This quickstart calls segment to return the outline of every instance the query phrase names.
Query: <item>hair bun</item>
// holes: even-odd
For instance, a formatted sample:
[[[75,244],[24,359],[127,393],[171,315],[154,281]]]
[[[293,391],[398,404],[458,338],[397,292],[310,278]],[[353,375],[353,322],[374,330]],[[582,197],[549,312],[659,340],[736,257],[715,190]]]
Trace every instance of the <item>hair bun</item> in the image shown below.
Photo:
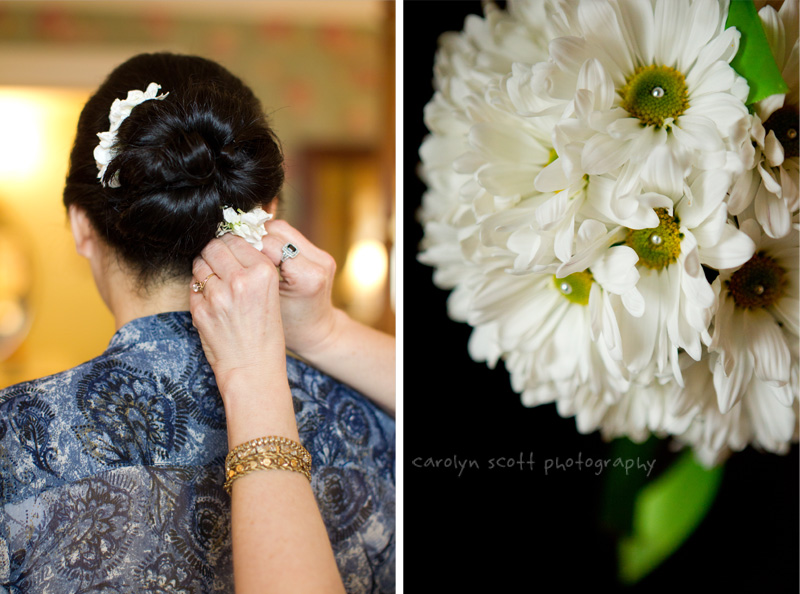
[[[165,275],[190,275],[193,260],[214,236],[225,205],[246,211],[276,198],[283,182],[283,157],[279,142],[269,126],[258,99],[244,83],[219,65],[204,58],[166,54],[140,54],[118,67],[87,103],[81,116],[64,193],[64,204],[81,206],[102,236],[144,280]],[[107,167],[104,179],[119,182],[112,187],[99,183],[93,151],[97,145],[97,132],[108,127],[110,105],[132,89],[140,89],[155,81],[166,96],[160,101],[145,101],[134,106],[117,130],[113,157]]]
[[[232,131],[216,122],[198,122],[198,113],[182,118],[176,114],[169,114],[170,106],[156,106],[154,101],[151,111],[168,113],[137,114],[138,118],[120,130],[117,156],[109,166],[109,175],[118,175],[121,187],[140,192],[154,189],[198,187],[219,182],[218,176],[221,172],[217,164],[219,159],[228,163],[230,159],[221,153],[221,148],[230,142]]]
[[[216,155],[203,136],[195,130],[178,135],[164,149],[164,161],[170,174],[177,174],[177,180],[173,179],[168,182],[174,184],[179,180],[190,186],[204,185],[214,180],[217,172],[216,163]]]

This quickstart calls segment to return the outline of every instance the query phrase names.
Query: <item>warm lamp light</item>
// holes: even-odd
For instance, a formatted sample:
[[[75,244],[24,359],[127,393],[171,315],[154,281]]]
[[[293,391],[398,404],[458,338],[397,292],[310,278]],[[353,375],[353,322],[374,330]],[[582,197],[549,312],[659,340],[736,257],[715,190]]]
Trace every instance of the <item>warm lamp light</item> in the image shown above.
[[[24,177],[32,174],[41,160],[42,146],[41,138],[42,130],[40,110],[36,104],[22,97],[17,96],[12,92],[2,92],[0,96],[0,140],[0,177]]]
[[[355,243],[349,251],[345,267],[345,274],[347,282],[355,292],[372,291],[382,286],[386,279],[388,267],[388,260],[385,245],[375,239],[365,239]]]
[[[367,324],[371,324],[378,320],[384,307],[383,292],[388,274],[388,257],[386,249],[383,243],[374,239],[362,239],[353,244],[348,254],[343,273],[344,287],[348,296],[347,310],[354,318]]]

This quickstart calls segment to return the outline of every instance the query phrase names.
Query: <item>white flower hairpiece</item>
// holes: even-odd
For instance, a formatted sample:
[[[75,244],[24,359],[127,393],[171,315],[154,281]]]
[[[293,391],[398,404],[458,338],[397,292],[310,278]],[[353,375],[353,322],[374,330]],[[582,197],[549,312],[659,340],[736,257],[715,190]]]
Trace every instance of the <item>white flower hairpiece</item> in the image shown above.
[[[151,82],[145,91],[137,90],[129,90],[126,100],[115,99],[111,106],[109,117],[110,127],[108,131],[97,133],[100,141],[93,153],[98,169],[98,177],[105,187],[106,184],[102,181],[109,163],[116,155],[114,148],[116,141],[118,129],[123,121],[128,117],[134,107],[148,100],[163,100],[169,93],[157,95],[161,87],[158,83]],[[116,175],[107,185],[113,188],[119,187],[119,182]]]
[[[260,251],[263,246],[262,239],[267,233],[263,223],[273,218],[271,214],[264,211],[261,207],[257,207],[247,212],[229,207],[223,207],[223,216],[225,220],[218,225],[216,236],[220,237],[228,232],[244,239],[254,247]]]

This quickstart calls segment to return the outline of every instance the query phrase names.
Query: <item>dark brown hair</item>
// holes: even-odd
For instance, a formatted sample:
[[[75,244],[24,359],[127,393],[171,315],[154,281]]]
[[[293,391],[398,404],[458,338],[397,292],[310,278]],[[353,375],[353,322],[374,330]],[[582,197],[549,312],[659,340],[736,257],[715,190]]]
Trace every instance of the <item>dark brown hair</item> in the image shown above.
[[[115,69],[86,104],[80,117],[63,196],[65,207],[76,205],[85,211],[98,233],[139,276],[142,282],[191,274],[191,262],[214,236],[221,218],[223,205],[246,211],[275,199],[283,183],[283,156],[278,139],[269,126],[258,99],[241,80],[216,63],[200,57],[163,53],[137,55]],[[145,90],[152,81],[162,86],[159,93],[170,93],[162,100],[150,100],[137,105],[119,127],[114,157],[107,169],[104,182],[117,178],[119,187],[101,184],[93,152],[99,141],[96,133],[109,130],[109,111],[115,98],[125,99],[129,90]]]

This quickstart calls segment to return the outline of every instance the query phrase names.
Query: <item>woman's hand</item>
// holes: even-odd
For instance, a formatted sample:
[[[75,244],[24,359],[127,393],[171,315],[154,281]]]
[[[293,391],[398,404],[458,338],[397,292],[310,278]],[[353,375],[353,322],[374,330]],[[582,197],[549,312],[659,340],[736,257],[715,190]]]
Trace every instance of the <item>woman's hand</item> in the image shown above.
[[[201,282],[206,279],[203,290],[190,295],[190,306],[194,323],[198,330],[208,360],[221,388],[235,372],[266,378],[271,373],[282,370],[285,376],[285,349],[280,307],[278,273],[268,258],[240,238],[228,234],[219,239],[212,240],[195,261],[193,268],[194,278]]]
[[[190,308],[208,360],[215,374],[225,407],[229,446],[233,447],[259,437],[280,436],[299,441],[292,400],[287,378],[283,329],[281,320],[278,271],[268,258],[241,238],[226,235],[210,242],[193,265],[193,276],[203,287],[190,295]],[[327,533],[309,482],[301,474],[284,470],[264,470],[240,477],[232,484],[231,525],[234,577],[237,593],[271,592],[293,594],[303,592],[344,594],[344,590]]]
[[[313,352],[330,343],[342,313],[333,307],[331,297],[336,265],[334,259],[327,253],[314,245],[284,220],[275,220],[265,223],[268,234],[262,239],[263,247],[262,251],[280,270],[281,279],[279,285],[281,314],[283,322],[286,348],[303,357],[312,356]],[[281,261],[283,255],[282,248],[289,242],[298,249],[298,256]]]
[[[214,372],[226,411],[230,447],[266,435],[279,435],[296,440],[298,435],[286,370],[285,347],[280,311],[279,280],[278,272],[269,259],[242,239],[230,234],[211,241],[196,260],[193,267],[194,278],[205,283],[202,291],[190,294],[190,304],[194,325],[198,330],[206,356]]]
[[[393,337],[353,320],[344,311],[334,308],[331,299],[332,287],[336,267],[332,256],[315,246],[284,220],[266,222],[268,233],[263,239],[263,252],[281,270],[280,293],[281,310],[287,347],[319,369],[356,389],[393,414],[395,407],[395,341]],[[298,249],[297,255],[282,262],[283,248],[288,242]]]

